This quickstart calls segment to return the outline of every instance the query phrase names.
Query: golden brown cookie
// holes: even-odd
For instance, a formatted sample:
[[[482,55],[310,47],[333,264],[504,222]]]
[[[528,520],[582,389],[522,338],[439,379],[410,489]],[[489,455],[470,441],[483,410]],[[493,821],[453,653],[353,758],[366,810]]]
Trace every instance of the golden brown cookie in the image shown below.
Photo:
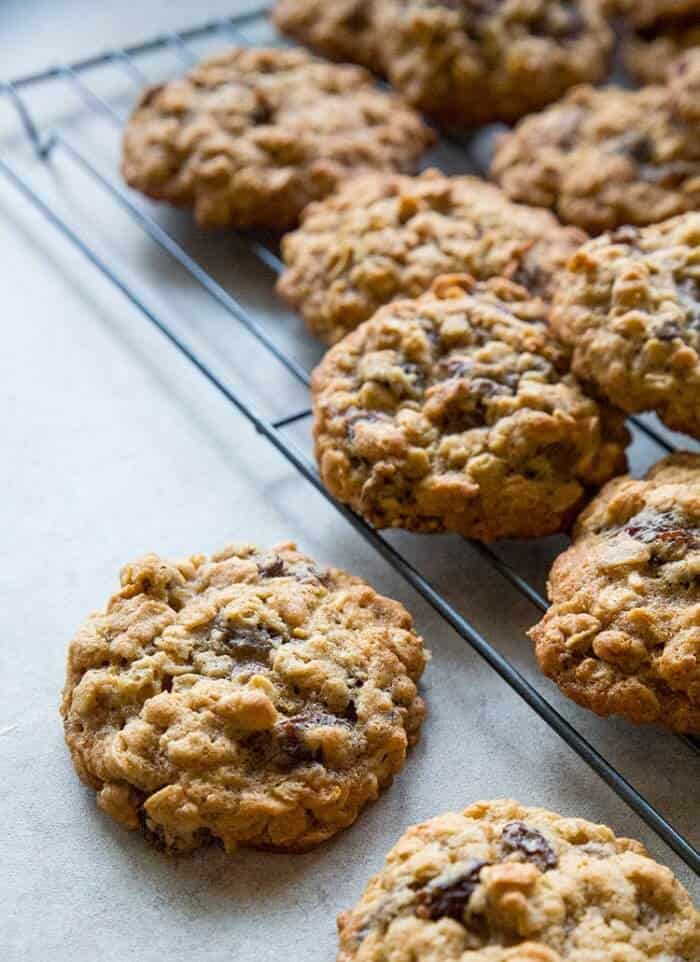
[[[676,453],[657,463],[641,481],[622,477],[609,483],[578,520],[572,546],[554,562],[549,581],[550,609],[531,633],[541,668],[571,699],[601,715],[619,714],[636,723],[658,722],[681,732],[700,733],[700,454]]]
[[[340,500],[350,505],[376,527],[400,527],[419,532],[453,531],[484,540],[549,534],[567,527],[588,491],[624,469],[627,434],[621,413],[586,396],[575,378],[566,371],[566,357],[547,329],[545,304],[520,287],[502,278],[478,283],[467,277],[442,277],[422,298],[396,301],[384,308],[328,351],[312,378],[315,450],[323,483]]]
[[[692,213],[643,229],[624,227],[587,243],[573,256],[559,278],[551,318],[553,330],[573,350],[572,369],[582,380],[591,382],[613,403],[627,412],[654,410],[669,427],[700,438],[700,213]]]
[[[510,0],[496,3],[479,0],[383,0],[375,5],[375,20],[386,74],[393,86],[413,104],[443,120],[473,126],[498,120],[512,121],[557,99],[574,83],[599,81],[605,73],[612,45],[611,32],[595,0]]]
[[[652,860],[638,841],[617,837],[609,827],[502,799],[477,802],[460,813],[448,813],[409,828],[387,857],[384,867],[371,879],[357,905],[338,919],[340,942],[338,962],[511,962],[694,962],[700,958],[700,915],[683,887],[670,870]]]
[[[449,177],[434,169],[415,177],[386,173],[364,175],[304,211],[300,229],[283,237],[282,252],[285,268],[276,288],[282,297],[301,312],[311,330],[328,343],[334,343],[385,304],[399,297],[415,297],[425,292],[440,274],[466,271],[480,280],[498,275],[512,278],[536,294],[549,295],[552,276],[587,238],[578,228],[562,227],[548,211],[512,203],[498,188],[475,177]]]
[[[62,705],[66,739],[78,775],[97,792],[98,805],[128,828],[141,828],[150,839],[170,850],[186,850],[216,839],[231,853],[238,845],[296,851],[314,847],[349,825],[403,766],[407,747],[417,740],[425,708],[415,689],[427,657],[405,609],[339,569],[322,569],[287,543],[268,550],[234,544],[208,558],[200,554],[178,564],[150,555],[121,569],[121,588],[102,611],[92,614],[71,642]]]
[[[669,82],[635,91],[612,87],[597,90],[586,85],[571,91],[567,97],[539,114],[524,119],[513,131],[502,136],[496,148],[490,172],[512,199],[553,209],[562,220],[596,233],[626,224],[647,225],[700,207],[700,130],[696,98],[700,50],[687,52],[682,72],[675,71],[672,63]]]
[[[358,63],[378,73],[383,71],[381,48],[374,21],[376,0],[277,0],[272,13],[273,22],[284,33],[333,60]]]
[[[145,90],[124,132],[122,171],[127,183],[151,197],[194,209],[198,221],[206,226],[265,227],[284,228],[293,225],[307,202],[324,197],[353,174],[375,170],[409,170],[435,136],[397,96],[376,89],[369,74],[359,67],[322,63],[300,49],[233,49],[205,59],[181,79]]]

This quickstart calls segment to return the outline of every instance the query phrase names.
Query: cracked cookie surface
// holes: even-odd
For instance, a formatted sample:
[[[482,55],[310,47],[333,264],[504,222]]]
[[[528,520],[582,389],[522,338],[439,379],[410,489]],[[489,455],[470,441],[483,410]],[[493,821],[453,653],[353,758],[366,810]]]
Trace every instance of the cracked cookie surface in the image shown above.
[[[667,84],[651,86],[635,91],[612,87],[597,90],[588,86],[579,87],[543,112],[524,119],[512,132],[504,134],[497,143],[490,173],[512,199],[553,209],[562,221],[579,226],[593,234],[627,224],[643,226],[700,208],[700,133],[697,98],[700,51],[691,50],[683,56],[684,70],[676,70],[676,61],[669,68]]]
[[[231,853],[238,845],[294,851],[311,848],[348,826],[403,766],[407,748],[417,740],[425,709],[416,689],[427,656],[403,605],[379,595],[363,581],[335,568],[321,568],[288,543],[268,550],[234,544],[208,558],[202,555],[174,564],[151,554],[121,569],[121,587],[103,610],[90,616],[71,642],[61,709],[68,746],[79,777],[97,792],[98,805],[129,828],[141,828],[153,842],[170,850],[187,850],[216,839]]]
[[[376,89],[370,75],[360,67],[323,63],[301,50],[236,48],[205,59],[180,79],[145,90],[125,129],[121,170],[128,184],[151,197],[194,209],[197,220],[205,226],[285,228],[295,223],[301,210],[310,201],[324,197],[353,174],[373,170],[411,170],[419,155],[435,140],[432,131],[396,96]]]
[[[400,297],[415,297],[425,292],[440,274],[462,271],[482,280],[498,275],[512,278],[535,294],[548,295],[553,274],[588,237],[576,228],[562,227],[548,211],[512,203],[498,188],[475,177],[449,177],[433,169],[415,177],[387,173],[357,177],[351,184],[305,210],[300,228],[282,239],[282,255],[286,267],[278,283],[279,294],[302,313],[310,329],[328,343],[335,343],[385,304]]]
[[[382,72],[381,43],[375,27],[375,12],[376,0],[277,0],[272,15],[275,25],[284,33],[331,59],[358,63],[378,73]]]
[[[624,469],[627,434],[620,412],[586,396],[573,376],[566,372],[566,356],[547,330],[545,303],[503,278],[478,283],[467,277],[442,277],[422,298],[392,302],[331,349],[313,373],[314,441],[320,473],[327,488],[377,527],[400,527],[419,532],[453,531],[487,541],[500,537],[537,536],[560,530],[569,523],[588,491]]]
[[[652,410],[671,428],[700,438],[700,213],[692,213],[643,229],[624,227],[587,243],[573,256],[560,276],[551,316],[553,331],[573,350],[572,369],[580,378],[591,382],[616,405],[629,413]]]
[[[611,482],[583,513],[577,525],[572,546],[555,561],[549,580],[550,610],[531,632],[541,669],[578,703],[602,715],[618,714],[636,723],[658,722],[681,732],[700,733],[700,454],[674,453],[656,464],[642,481],[623,477]]]
[[[385,71],[392,85],[416,106],[444,120],[472,126],[499,120],[510,122],[559,98],[572,84],[602,79],[612,45],[612,34],[595,0],[517,0],[383,0],[375,9],[376,31],[381,40]]]
[[[669,870],[648,857],[641,843],[617,836],[606,826],[505,800],[477,802],[460,813],[448,813],[409,828],[386,858],[385,865],[370,881],[357,905],[338,919],[340,943],[338,962],[395,962],[421,959],[431,962],[589,962],[593,960],[695,962],[700,956],[700,917],[687,892]]]

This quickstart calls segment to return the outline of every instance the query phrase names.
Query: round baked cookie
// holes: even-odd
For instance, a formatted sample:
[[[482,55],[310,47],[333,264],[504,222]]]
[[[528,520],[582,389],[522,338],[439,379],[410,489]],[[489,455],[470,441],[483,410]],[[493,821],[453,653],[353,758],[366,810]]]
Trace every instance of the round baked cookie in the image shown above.
[[[627,435],[621,413],[586,396],[573,376],[566,372],[566,358],[547,330],[545,304],[505,278],[478,283],[467,277],[442,277],[422,298],[397,301],[383,308],[328,352],[312,377],[315,450],[322,480],[328,489],[378,528],[397,527],[424,533],[449,531],[484,540],[544,535],[566,528],[589,490],[624,470]]]
[[[460,813],[447,813],[409,828],[387,856],[384,866],[370,881],[355,908],[338,916],[340,944],[338,962],[575,962],[696,962],[700,955],[700,915],[683,887],[670,870],[652,860],[638,841],[617,837],[607,826],[502,799],[477,802]]]
[[[572,546],[555,560],[549,579],[550,610],[531,632],[541,668],[571,699],[601,715],[617,714],[637,723],[660,723],[681,732],[700,733],[700,454],[676,453],[657,463],[641,481],[623,477],[609,483],[578,520]]]
[[[325,196],[352,174],[374,170],[410,170],[419,156],[434,139],[432,131],[396,96],[376,89],[369,74],[359,67],[323,63],[300,49],[232,49],[206,59],[180,79],[145,90],[124,133],[122,171],[127,183],[151,197],[193,209],[198,221],[205,226],[288,228],[308,202]]]
[[[638,82],[645,84],[659,84],[664,82],[669,64],[686,51],[700,46],[700,9],[693,22],[680,21],[676,24],[663,24],[644,30],[634,31],[624,38],[622,44],[622,56],[626,68]]]
[[[700,438],[700,213],[692,213],[646,228],[624,227],[588,242],[573,256],[559,276],[551,317],[553,330],[572,351],[572,369],[583,381],[592,382],[610,401],[627,412],[656,411],[668,427]]]
[[[597,89],[587,86],[578,87],[557,104],[522,121],[512,132],[504,134],[497,142],[490,173],[512,199],[553,209],[561,220],[597,233],[626,224],[644,226],[700,207],[700,129],[695,96],[697,80],[695,69],[700,57],[700,50],[686,53],[684,72],[673,71],[670,82],[633,91],[615,87]]]
[[[321,568],[289,543],[265,550],[249,545],[231,545],[208,558],[200,554],[178,564],[150,555],[121,569],[121,588],[102,611],[92,614],[71,641],[61,709],[68,746],[79,778],[96,791],[98,803],[112,817],[169,850],[187,850],[216,839],[231,853],[239,846],[297,851],[314,847],[347,826],[403,766],[407,747],[417,740],[425,709],[415,689],[427,657],[403,605],[377,594],[368,584],[336,568]]]
[[[449,177],[434,169],[415,177],[386,173],[362,175],[324,200],[309,206],[304,212],[300,229],[283,237],[282,255],[286,267],[277,284],[280,295],[301,312],[311,330],[328,343],[334,343],[385,304],[399,297],[415,297],[425,292],[440,274],[462,271],[482,280],[497,275],[513,278],[534,293],[548,297],[552,276],[588,237],[576,228],[562,227],[548,211],[512,203],[497,187],[472,176]]]
[[[331,59],[359,63],[379,73],[383,70],[382,64],[381,47],[374,23],[374,8],[377,0],[277,0],[272,13],[274,24],[284,33]]]
[[[382,44],[384,64],[389,81],[415,105],[444,121],[474,126],[499,120],[510,122],[557,99],[573,84],[601,79],[606,70],[612,45],[612,34],[595,0],[507,0],[495,3],[478,0],[384,0],[375,7],[376,30]]]

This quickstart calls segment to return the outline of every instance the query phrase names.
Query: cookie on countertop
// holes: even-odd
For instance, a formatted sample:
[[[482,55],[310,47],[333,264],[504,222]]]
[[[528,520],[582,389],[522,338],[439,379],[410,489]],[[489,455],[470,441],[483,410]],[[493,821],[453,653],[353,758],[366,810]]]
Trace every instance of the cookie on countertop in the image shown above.
[[[700,734],[700,454],[676,453],[657,463],[641,481],[622,477],[609,483],[578,520],[572,546],[555,560],[549,579],[550,609],[531,633],[541,668],[571,699],[601,715],[617,714],[637,723],[659,723],[681,732]]]
[[[239,845],[297,852],[317,845],[349,825],[403,766],[407,747],[417,741],[425,709],[415,689],[427,657],[404,606],[380,595],[361,580],[335,568],[322,569],[288,543],[265,551],[250,545],[231,545],[208,558],[202,555],[175,564],[152,554],[122,568],[121,587],[104,610],[91,615],[70,644],[62,708],[66,739],[78,775],[96,792],[99,806],[129,828],[141,828],[149,838],[169,851],[187,850],[216,839],[231,853]]]
[[[512,132],[503,135],[496,146],[491,169],[492,176],[512,199],[553,209],[563,222],[575,224],[595,234],[628,223],[641,226],[700,208],[700,128],[694,96],[700,51],[690,50],[682,59],[684,66],[680,73],[672,63],[667,83],[634,91],[616,87],[597,89],[587,86],[575,88],[567,97],[542,112],[524,119]]]
[[[471,126],[497,121],[510,122],[559,98],[572,84],[599,81],[606,71],[612,46],[612,34],[596,0],[510,0],[506,3],[463,0],[384,0],[375,7],[376,31],[382,46],[385,71],[391,83],[413,104],[444,121]]]
[[[379,962],[419,960],[434,962],[617,962],[672,962],[696,962],[700,955],[700,915],[683,887],[669,869],[653,861],[639,842],[616,836],[609,827],[505,799],[477,802],[461,812],[446,813],[409,828],[390,852],[382,869],[371,879],[356,907],[338,917],[340,948],[337,962]]]
[[[570,260],[559,276],[551,316],[552,329],[572,351],[572,370],[584,381],[593,383],[612,403],[628,412],[655,411],[669,428],[700,438],[700,212],[688,214],[645,228],[623,227],[586,243]]]
[[[417,299],[393,301],[328,351],[312,376],[315,452],[325,487],[378,528],[397,527],[424,533],[451,531],[483,540],[544,535],[564,529],[573,518],[588,492],[624,469],[627,434],[622,413],[586,396],[574,377],[566,372],[566,357],[547,329],[545,303],[502,277],[481,283],[460,276],[438,278],[431,291]]]
[[[388,302],[399,297],[415,297],[425,292],[440,273],[467,272],[480,280],[498,275],[511,277],[534,293],[548,296],[552,275],[587,238],[578,228],[562,227],[548,211],[512,203],[497,187],[473,176],[450,177],[434,169],[415,177],[386,173],[365,175],[304,211],[300,229],[284,237],[281,250],[286,267],[278,282],[278,293],[302,314],[311,330],[328,343],[334,343]]]
[[[374,20],[374,8],[377,0],[277,0],[272,12],[272,19],[279,30],[333,60],[358,63],[378,73],[383,72],[381,47]]]
[[[198,221],[205,226],[286,228],[294,224],[306,203],[324,197],[353,174],[375,170],[411,170],[418,157],[434,140],[434,134],[398,96],[376,89],[370,75],[360,67],[324,63],[300,49],[235,48],[206,59],[180,79],[145,90],[124,132],[122,171],[127,183],[151,197],[193,209]]]

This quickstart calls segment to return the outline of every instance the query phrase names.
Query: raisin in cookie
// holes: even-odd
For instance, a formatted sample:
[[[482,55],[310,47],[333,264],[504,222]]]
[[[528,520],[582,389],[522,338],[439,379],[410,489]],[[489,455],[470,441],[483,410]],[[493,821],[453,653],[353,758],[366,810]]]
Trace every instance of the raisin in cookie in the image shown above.
[[[95,790],[100,807],[129,828],[141,827],[148,837],[170,850],[187,850],[215,838],[231,853],[238,845],[295,851],[313,847],[347,826],[404,765],[407,746],[416,742],[425,710],[415,688],[427,658],[406,609],[340,569],[322,569],[287,543],[266,551],[247,545],[232,545],[209,558],[199,555],[177,565],[151,554],[122,569],[121,587],[104,610],[91,615],[71,643],[62,706],[66,738],[79,777]]]
[[[587,243],[570,260],[565,271],[560,275],[551,318],[554,331],[573,350],[572,369],[581,379],[592,382],[611,402],[629,412],[655,410],[668,427],[700,438],[700,213],[693,213],[644,229],[624,227]]]
[[[378,73],[382,73],[381,43],[375,27],[374,14],[376,0],[278,0],[272,12],[273,22],[283,32],[333,60],[347,61],[362,64]]]
[[[686,891],[669,869],[653,861],[638,841],[616,837],[609,827],[506,800],[477,802],[460,813],[448,813],[409,828],[387,857],[384,867],[370,881],[356,907],[338,917],[340,948],[337,962],[381,962],[419,960],[434,962],[621,962],[696,962],[700,956],[700,916]]]
[[[375,89],[369,74],[358,67],[322,63],[300,49],[234,49],[206,59],[181,79],[145,90],[127,126],[124,137],[122,171],[128,183],[151,197],[180,206],[193,207],[198,221],[207,226],[266,227],[283,228],[293,224],[307,202],[323,197],[352,174],[363,171],[411,169],[416,159],[434,139],[431,131],[398,97]]]
[[[541,669],[578,703],[602,715],[619,714],[636,723],[658,722],[682,732],[700,733],[700,454],[678,453],[661,460],[642,481],[623,477],[609,483],[578,520],[572,546],[554,562],[549,581],[550,610],[531,632]]]
[[[513,278],[534,293],[548,295],[552,276],[587,238],[584,233],[574,228],[560,226],[550,212],[512,203],[499,189],[475,177],[449,177],[433,169],[415,177],[387,173],[363,175],[325,200],[309,206],[303,214],[301,228],[282,239],[282,255],[286,267],[278,283],[278,293],[302,313],[310,329],[328,343],[334,343],[369,317],[381,306],[398,297],[414,297],[424,293],[438,275],[464,270],[480,280],[499,275]]]
[[[696,68],[700,60],[700,50],[687,53],[683,72],[673,72],[667,83],[634,91],[613,87],[598,90],[585,86],[574,89],[566,98],[539,114],[525,119],[511,132],[499,138],[490,172],[512,199],[553,209],[564,222],[575,224],[595,234],[624,224],[647,225],[700,207],[700,121],[698,117]]]
[[[328,489],[378,527],[400,527],[419,532],[453,531],[488,541],[499,537],[538,536],[561,530],[572,518],[589,488],[598,485],[624,469],[627,437],[621,413],[586,396],[573,376],[565,372],[565,356],[547,330],[545,304],[502,277],[479,283],[465,277],[443,277],[420,299],[397,301],[385,307],[330,350],[312,376],[315,448],[321,476]]]
[[[376,30],[381,41],[386,74],[395,88],[403,93],[410,102],[444,121],[472,126],[499,120],[510,122],[557,99],[573,84],[601,79],[606,70],[613,37],[595,0],[509,0],[500,3],[489,0],[384,0],[375,7]]]

